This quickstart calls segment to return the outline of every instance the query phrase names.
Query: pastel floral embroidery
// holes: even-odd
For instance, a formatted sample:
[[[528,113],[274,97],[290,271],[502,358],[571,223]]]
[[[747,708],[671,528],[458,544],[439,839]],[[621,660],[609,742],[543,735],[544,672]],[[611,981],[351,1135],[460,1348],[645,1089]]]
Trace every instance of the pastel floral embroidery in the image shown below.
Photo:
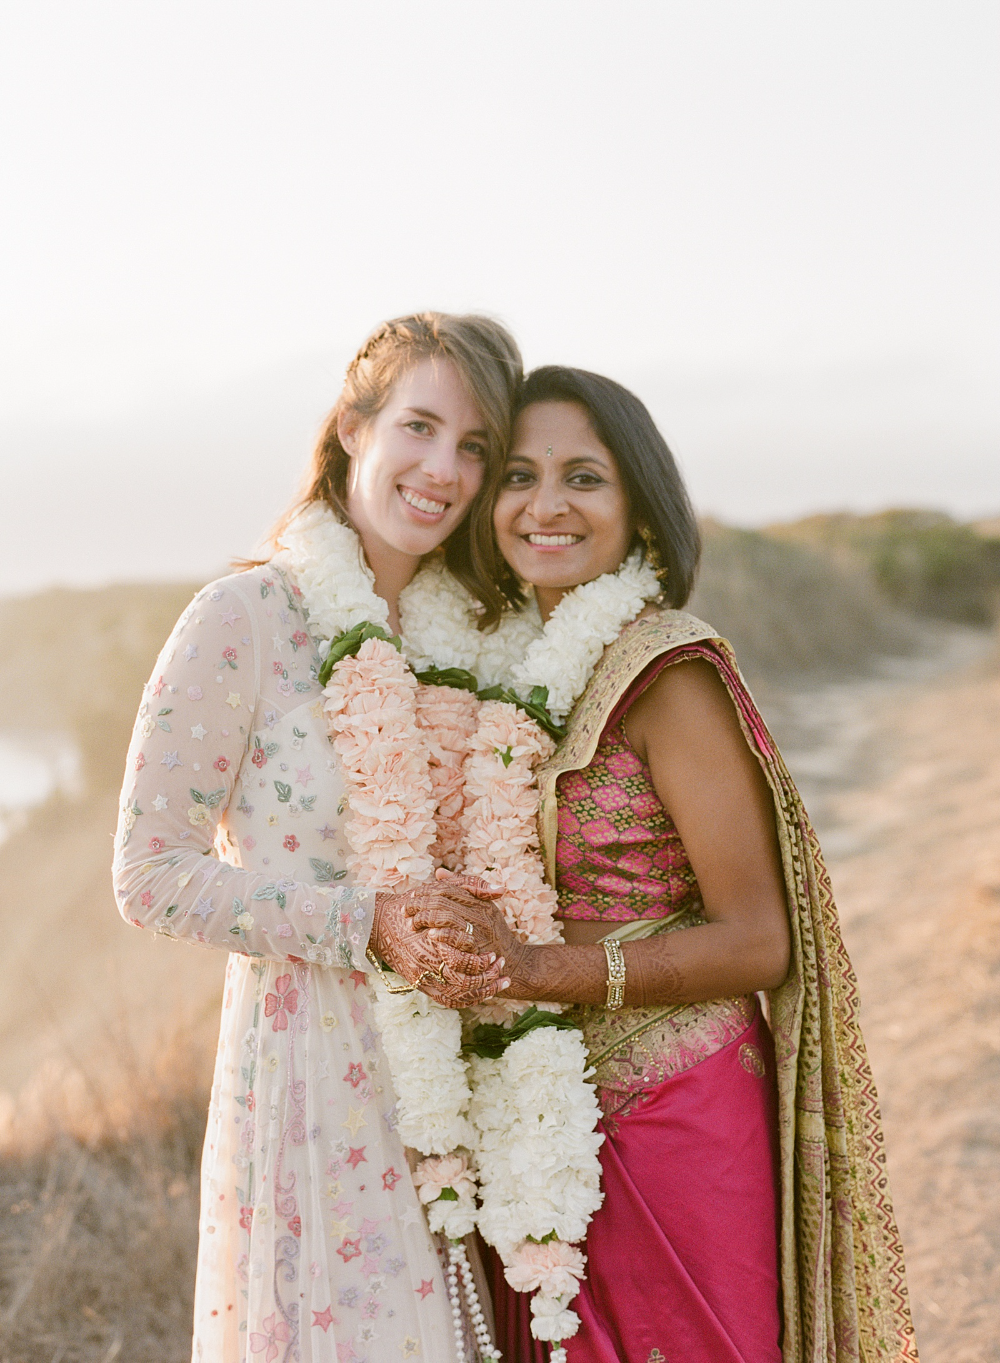
[[[230,762],[228,758],[220,755],[213,763],[213,767],[220,772],[225,772],[230,767]]]
[[[292,834],[287,834],[283,840],[283,847],[288,851],[294,853],[300,846],[299,840]]]
[[[265,1357],[265,1363],[272,1363],[278,1356],[279,1351],[278,1342],[289,1342],[292,1338],[288,1324],[283,1320],[276,1322],[277,1312],[263,1319],[263,1328],[266,1333],[250,1332],[250,1345],[252,1353],[259,1353],[266,1350]]]
[[[292,978],[289,973],[277,977],[275,984],[276,993],[265,994],[265,1017],[273,1017],[272,1028],[275,1031],[288,1029],[288,1014],[294,1015],[298,1008],[298,990],[290,987]]]

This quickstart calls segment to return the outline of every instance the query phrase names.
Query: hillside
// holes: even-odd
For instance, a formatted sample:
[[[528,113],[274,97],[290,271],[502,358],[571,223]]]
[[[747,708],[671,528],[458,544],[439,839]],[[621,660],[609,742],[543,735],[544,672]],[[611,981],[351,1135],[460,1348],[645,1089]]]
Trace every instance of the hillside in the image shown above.
[[[999,1250],[989,1174],[996,1151],[996,951],[1000,878],[995,831],[1000,810],[1000,691],[986,631],[958,623],[964,610],[904,610],[879,581],[869,548],[844,547],[842,518],[831,517],[757,533],[708,524],[703,574],[691,608],[731,639],[820,827],[859,978],[873,1065],[882,1095],[900,1223],[910,1251],[910,1278],[925,1363],[996,1363],[1000,1356],[988,1322]],[[0,1360],[21,1363],[57,1356],[65,1363],[180,1363],[189,1347],[189,1303],[197,1209],[197,1160],[225,961],[220,954],[166,941],[122,924],[110,894],[110,858],[121,766],[142,685],[175,618],[191,595],[188,586],[115,586],[95,591],[54,591],[0,605],[0,713],[7,728],[65,735],[81,753],[82,789],[52,797],[0,847],[0,922],[8,949],[6,986],[0,997],[0,1124],[10,1151],[0,1188]]]

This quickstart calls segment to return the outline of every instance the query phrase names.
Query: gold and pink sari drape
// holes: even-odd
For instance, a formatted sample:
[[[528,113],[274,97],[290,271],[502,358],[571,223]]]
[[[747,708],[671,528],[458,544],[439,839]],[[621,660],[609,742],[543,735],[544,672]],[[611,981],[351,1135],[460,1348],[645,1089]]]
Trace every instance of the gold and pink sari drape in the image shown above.
[[[711,660],[733,699],[746,740],[760,763],[773,795],[791,920],[794,959],[787,981],[768,998],[775,1070],[779,1220],[778,1249],[784,1363],[915,1363],[917,1352],[909,1314],[902,1249],[894,1220],[887,1178],[877,1096],[858,1023],[856,979],[842,941],[830,883],[814,833],[794,784],[740,675],[732,650],[710,627],[686,613],[667,610],[634,623],[608,649],[570,720],[568,734],[542,773],[541,835],[550,880],[555,884],[558,776],[586,768],[615,709],[652,664],[697,655]],[[629,1010],[591,1020],[586,1029],[600,1084],[615,1083],[616,1064],[624,1076],[637,1070],[628,1046],[669,1025],[673,1009]]]

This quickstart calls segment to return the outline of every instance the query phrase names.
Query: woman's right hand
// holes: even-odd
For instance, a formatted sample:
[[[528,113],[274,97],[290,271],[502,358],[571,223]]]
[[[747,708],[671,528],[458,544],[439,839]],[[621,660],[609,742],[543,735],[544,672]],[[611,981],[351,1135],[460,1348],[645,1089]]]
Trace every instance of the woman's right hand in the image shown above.
[[[438,922],[443,918],[453,921],[458,916],[470,917],[481,902],[464,887],[433,882],[401,894],[378,893],[370,942],[370,950],[410,983],[444,1006],[455,1008],[486,1002],[510,983],[504,973],[504,961],[493,951],[476,952],[469,937],[451,946],[415,926],[413,914],[424,909]]]

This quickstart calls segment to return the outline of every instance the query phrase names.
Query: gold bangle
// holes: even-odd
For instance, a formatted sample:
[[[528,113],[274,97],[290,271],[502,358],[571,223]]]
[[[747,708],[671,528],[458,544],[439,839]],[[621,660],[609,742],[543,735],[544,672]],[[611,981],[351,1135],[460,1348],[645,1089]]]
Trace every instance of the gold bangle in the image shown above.
[[[621,944],[617,939],[611,939],[603,943],[608,965],[606,1008],[610,1010],[617,1010],[623,1006],[625,998],[626,968]]]

